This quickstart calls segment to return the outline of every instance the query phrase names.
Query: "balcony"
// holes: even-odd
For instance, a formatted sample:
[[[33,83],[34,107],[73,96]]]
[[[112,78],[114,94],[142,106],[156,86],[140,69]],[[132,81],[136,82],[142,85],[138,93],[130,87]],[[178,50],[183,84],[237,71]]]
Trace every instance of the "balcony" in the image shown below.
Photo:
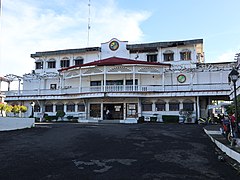
[[[187,93],[194,92],[212,92],[227,91],[229,94],[231,89],[229,84],[228,83],[224,83],[220,84],[219,83],[215,84],[204,84],[182,85],[147,85],[134,85],[136,86],[130,85],[114,85],[100,86],[96,86],[77,88],[79,87],[64,89],[42,89],[34,90],[6,91],[2,93],[7,96],[6,99],[7,99],[11,97],[28,96],[35,96],[42,95],[40,96],[62,95],[68,95],[85,93],[101,93],[105,92],[114,93],[123,93],[121,92],[129,93],[142,92],[142,93],[146,92],[171,93],[179,93],[183,92]]]

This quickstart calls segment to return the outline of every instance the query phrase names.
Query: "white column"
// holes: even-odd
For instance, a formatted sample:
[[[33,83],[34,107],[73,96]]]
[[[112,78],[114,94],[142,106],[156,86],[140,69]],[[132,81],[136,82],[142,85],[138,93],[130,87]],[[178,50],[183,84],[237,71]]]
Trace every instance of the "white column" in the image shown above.
[[[200,109],[199,96],[197,96],[196,99],[197,102],[195,103],[196,105],[197,111],[196,118],[198,119],[200,116]]]
[[[138,98],[138,117],[141,117],[142,115],[142,109],[141,98]]]
[[[101,113],[100,111],[101,115],[101,119],[103,120],[104,119],[103,108],[103,102],[101,102]]]
[[[53,104],[53,112],[56,112],[56,104]]]
[[[180,102],[179,104],[179,108],[180,110],[183,109],[183,102]]]
[[[63,104],[63,110],[66,114],[67,110],[67,105],[65,104]]]
[[[136,77],[135,70],[135,66],[133,66],[133,91],[135,91],[135,77],[136,79],[135,75]]]
[[[75,111],[73,112],[78,112],[78,104],[75,104]]]
[[[152,103],[152,111],[155,112],[156,110],[156,102],[154,100]]]
[[[127,107],[125,102],[123,105],[123,120],[126,120],[126,109]]]
[[[169,102],[166,102],[166,111],[169,111]]]
[[[79,75],[80,73],[79,82],[79,92],[82,92],[82,69],[80,69]]]
[[[162,76],[162,89],[164,92],[165,88],[165,73],[163,71]]]
[[[104,93],[106,90],[106,66],[104,66],[104,71],[103,84],[104,82],[103,89]]]

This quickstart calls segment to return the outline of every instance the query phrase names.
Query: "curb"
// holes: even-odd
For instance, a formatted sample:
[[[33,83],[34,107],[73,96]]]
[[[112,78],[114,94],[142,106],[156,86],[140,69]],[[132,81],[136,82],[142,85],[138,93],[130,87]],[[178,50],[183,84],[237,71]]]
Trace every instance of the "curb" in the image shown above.
[[[204,128],[203,128],[205,132],[216,145],[222,152],[226,153],[226,155],[227,155],[238,162],[239,164],[240,162],[240,154],[237,152],[231,149],[218,141],[212,137],[210,133]]]

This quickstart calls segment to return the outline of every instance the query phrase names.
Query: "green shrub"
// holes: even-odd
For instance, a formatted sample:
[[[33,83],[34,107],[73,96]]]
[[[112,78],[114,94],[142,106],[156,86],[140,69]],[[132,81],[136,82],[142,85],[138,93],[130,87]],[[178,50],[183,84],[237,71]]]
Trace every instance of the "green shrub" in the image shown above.
[[[20,106],[19,107],[20,111],[24,113],[27,112],[28,108],[26,106],[22,105]]]
[[[144,116],[142,116],[138,118],[138,123],[143,123],[144,121]]]
[[[67,116],[67,118],[69,121],[73,119],[73,116]]]
[[[177,115],[162,115],[163,122],[168,123],[178,123],[179,121],[179,116]]]
[[[150,122],[157,122],[157,117],[150,117]]]
[[[57,111],[56,115],[56,119],[57,121],[60,116],[61,120],[63,120],[64,115],[65,117],[65,112],[63,111]]]
[[[44,117],[47,122],[50,122],[57,119],[57,117],[55,116],[48,116],[50,115]]]

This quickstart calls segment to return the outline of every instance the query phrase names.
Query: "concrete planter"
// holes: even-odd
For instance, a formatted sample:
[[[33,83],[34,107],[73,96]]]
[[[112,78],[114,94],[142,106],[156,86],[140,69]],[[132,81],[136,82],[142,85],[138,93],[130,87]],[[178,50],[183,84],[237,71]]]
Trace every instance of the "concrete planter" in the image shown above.
[[[27,118],[11,117],[0,117],[0,131],[6,131],[19,129],[30,128],[35,126],[35,119],[33,118]]]

